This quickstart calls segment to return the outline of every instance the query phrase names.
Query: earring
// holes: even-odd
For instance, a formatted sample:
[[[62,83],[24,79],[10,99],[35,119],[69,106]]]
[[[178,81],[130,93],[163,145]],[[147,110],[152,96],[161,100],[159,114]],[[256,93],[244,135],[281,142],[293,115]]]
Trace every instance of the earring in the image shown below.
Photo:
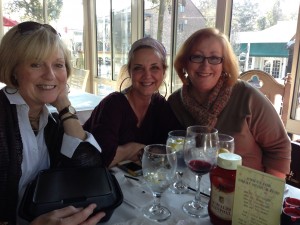
[[[126,80],[131,78],[132,77],[127,77],[123,79],[121,83],[119,88],[119,92],[122,92],[122,86],[123,84]],[[126,89],[126,88],[125,87],[125,89]]]
[[[230,78],[231,76],[231,75],[224,71],[223,71],[221,75],[226,78]]]
[[[166,80],[163,80],[164,88],[165,86],[165,90],[164,99],[167,95],[167,85],[165,81]],[[158,89],[158,93],[161,93],[159,91]]]
[[[70,86],[67,82],[66,84],[66,87],[67,93],[70,93]]]
[[[185,76],[185,80],[184,84],[186,85],[190,85],[191,83],[191,81],[187,73]]]
[[[18,92],[18,89],[16,88],[10,88],[6,86],[5,85],[4,90],[7,94],[14,94]]]

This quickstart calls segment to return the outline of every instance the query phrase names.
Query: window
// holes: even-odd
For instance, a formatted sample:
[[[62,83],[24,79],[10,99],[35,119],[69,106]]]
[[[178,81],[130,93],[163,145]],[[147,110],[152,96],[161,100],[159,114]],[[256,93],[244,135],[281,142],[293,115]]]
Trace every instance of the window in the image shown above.
[[[115,0],[108,1],[104,0],[96,0],[96,4],[97,50],[97,72],[96,79],[94,79],[94,92],[98,95],[104,96],[118,89],[116,86],[116,82],[118,79],[118,75],[121,68],[127,61],[127,56],[131,43],[131,0],[125,0],[121,1]]]
[[[97,35],[96,33],[97,41],[97,77],[110,78],[111,76],[111,21],[110,16],[111,8],[110,3],[109,1],[105,1],[100,3],[100,1],[96,1],[96,11]],[[99,89],[97,93],[99,93],[102,88],[100,84],[97,88],[98,89]]]
[[[288,60],[290,52],[289,49],[290,48],[289,43],[295,39],[297,16],[299,4],[299,0],[288,2],[285,0],[278,1],[273,0],[266,3],[262,1],[255,1],[233,0],[233,4],[231,33],[230,35],[232,44],[238,57],[242,54],[246,54],[246,64],[240,62],[241,66],[245,70],[252,69],[250,66],[244,67],[247,63],[250,57],[253,57],[252,65],[256,68],[260,69],[272,74],[276,78],[284,78],[288,72],[287,67]]]
[[[80,69],[85,69],[85,60],[83,38],[84,34],[83,29],[83,9],[82,0],[64,0],[61,8],[61,12],[56,20],[49,20],[50,18],[48,16],[49,23],[58,30],[61,35],[61,37],[70,49],[73,63],[73,67]],[[74,17],[74,12],[76,12],[76,17]],[[72,11],[69,9],[72,8]]]
[[[131,34],[132,36],[131,27],[131,0],[123,0],[121,1],[117,0],[113,0],[112,3],[112,46],[113,50],[112,54],[114,70],[113,76],[113,80],[117,80],[118,73],[123,65],[127,63],[128,52],[130,48],[131,44]]]
[[[272,73],[271,73],[274,78],[279,78],[279,74],[281,67],[281,61],[279,60],[273,60],[272,67]]]
[[[234,47],[237,57],[241,59],[241,55],[246,55],[245,61],[239,61],[241,69],[244,71],[254,68],[263,70],[268,73],[272,74],[275,79],[281,83],[284,83],[284,79],[288,73],[292,73],[292,66],[294,58],[294,51],[297,29],[298,13],[300,0],[291,1],[285,0],[271,0],[267,2],[256,0],[252,1],[240,0],[233,0],[231,28],[230,35],[231,43]],[[299,93],[299,83],[300,75],[298,71],[295,81],[296,87],[292,103],[292,118],[300,119],[300,112],[299,99],[297,93]],[[299,46],[297,52],[299,55]],[[252,59],[252,63],[248,63]]]
[[[97,94],[104,96],[117,88],[115,86],[121,66],[127,62],[127,55],[132,42],[144,36],[151,36],[162,42],[166,48],[169,68],[166,74],[166,81],[169,94],[183,85],[171,66],[177,51],[185,39],[195,31],[205,27],[217,27],[228,35],[240,64],[241,72],[252,69],[261,69],[271,74],[282,83],[287,73],[293,73],[295,86],[292,90],[293,94],[292,98],[291,117],[287,125],[292,133],[299,133],[300,121],[300,57],[299,52],[300,44],[299,35],[300,29],[298,17],[300,0],[271,0],[267,1],[255,0],[251,1],[243,0],[181,0],[175,1],[155,0],[97,0],[93,1],[71,0],[53,0],[45,1],[35,0],[37,4],[31,4],[28,9],[18,7],[16,3],[12,8],[11,2],[22,2],[26,0],[0,0],[3,4],[2,13],[11,22],[19,22],[31,19],[41,22],[49,22],[62,34],[62,38],[66,41],[72,53],[74,67],[90,69],[90,83],[94,84],[90,90]],[[1,34],[11,28],[5,24],[1,29]],[[43,7],[43,2],[49,3]],[[30,13],[30,8],[35,14]],[[50,2],[57,2],[51,5]],[[85,30],[90,31],[85,34]]]
[[[48,4],[45,6],[43,5],[43,1],[37,1],[36,4],[32,4],[24,6],[24,1],[3,0],[3,16],[8,19],[9,23],[4,24],[4,32],[11,28],[12,26],[25,21],[31,20],[42,23],[49,23],[60,33],[61,37],[69,48],[72,55],[73,66],[79,68],[84,68],[83,39],[83,11],[82,0],[65,0],[61,1],[55,0],[51,2],[54,4]],[[76,17],[74,17],[74,12],[76,12]]]
[[[269,60],[264,60],[264,64],[263,71],[264,71],[270,74],[271,69],[269,68],[271,68],[271,64]]]

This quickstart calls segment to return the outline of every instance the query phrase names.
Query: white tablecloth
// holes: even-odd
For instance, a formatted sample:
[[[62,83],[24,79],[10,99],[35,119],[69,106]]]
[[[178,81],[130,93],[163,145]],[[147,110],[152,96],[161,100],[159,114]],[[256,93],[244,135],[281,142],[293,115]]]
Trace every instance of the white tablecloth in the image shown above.
[[[185,194],[173,194],[168,190],[163,193],[161,201],[162,205],[167,207],[172,213],[170,218],[163,222],[157,223],[144,217],[141,211],[143,207],[152,203],[154,201],[150,191],[142,181],[135,181],[125,178],[123,172],[117,168],[113,168],[115,175],[118,180],[124,195],[124,202],[114,211],[112,216],[109,221],[99,224],[108,225],[150,225],[154,224],[173,225],[212,225],[208,216],[204,218],[193,218],[183,212],[182,207],[183,203],[193,199],[195,195],[195,192],[191,191]],[[287,189],[284,197],[293,197],[300,198],[300,189],[298,189],[289,185],[285,185]],[[195,182],[194,175],[188,169],[185,173],[185,179],[191,187],[195,188]],[[208,174],[202,177],[201,188],[202,192],[208,192],[210,184]],[[208,201],[206,197],[203,198]]]
[[[174,194],[168,190],[163,193],[161,200],[161,204],[166,207],[172,212],[171,217],[167,220],[163,222],[157,223],[148,219],[144,217],[141,211],[143,207],[149,205],[153,202],[153,198],[151,192],[143,181],[137,181],[132,180],[124,177],[124,173],[120,170],[114,167],[115,175],[122,189],[124,197],[124,201],[121,206],[116,209],[113,214],[109,221],[105,223],[100,223],[107,225],[150,225],[155,224],[190,225],[199,225],[200,220],[202,225],[209,225],[211,224],[208,216],[200,219],[191,217],[182,211],[182,207],[183,203],[193,199],[195,195],[195,192],[191,191],[185,194]],[[208,176],[203,176],[201,184],[201,190],[206,190],[208,193],[209,184],[209,180]],[[186,171],[186,180],[191,179],[190,186],[195,188],[195,180],[194,176],[190,171]],[[208,201],[208,198],[204,196],[204,200]]]

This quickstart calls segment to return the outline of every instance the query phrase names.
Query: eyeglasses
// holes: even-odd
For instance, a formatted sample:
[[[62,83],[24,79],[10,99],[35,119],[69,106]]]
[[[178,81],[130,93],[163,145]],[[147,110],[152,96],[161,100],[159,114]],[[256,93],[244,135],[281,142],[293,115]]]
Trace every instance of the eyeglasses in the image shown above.
[[[43,27],[50,30],[53,33],[60,36],[60,35],[51,25],[45,24],[41,24],[36,22],[30,21],[26,22],[25,22],[18,24],[17,29],[18,27],[18,31],[20,34],[24,34],[28,32],[37,30]]]
[[[206,57],[201,55],[191,55],[189,59],[190,59],[191,62],[196,63],[203,63],[206,58],[209,64],[216,65],[222,63],[224,59],[223,57],[219,57],[215,56]]]

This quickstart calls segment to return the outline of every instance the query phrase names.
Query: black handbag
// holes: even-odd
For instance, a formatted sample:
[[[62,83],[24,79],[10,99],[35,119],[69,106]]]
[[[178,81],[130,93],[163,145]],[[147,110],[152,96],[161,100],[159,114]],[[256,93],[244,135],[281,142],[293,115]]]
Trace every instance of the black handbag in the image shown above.
[[[115,208],[119,206],[123,201],[123,195],[120,187],[114,175],[109,172],[107,168],[103,167],[83,167],[85,168],[52,169],[40,171],[36,179],[28,185],[20,204],[19,211],[20,217],[28,221],[31,221],[40,215],[51,211],[57,209],[72,205],[75,207],[85,207],[92,203],[96,203],[98,207],[94,210],[94,214],[103,210],[107,215],[100,222],[104,222],[108,221],[112,215]]]

